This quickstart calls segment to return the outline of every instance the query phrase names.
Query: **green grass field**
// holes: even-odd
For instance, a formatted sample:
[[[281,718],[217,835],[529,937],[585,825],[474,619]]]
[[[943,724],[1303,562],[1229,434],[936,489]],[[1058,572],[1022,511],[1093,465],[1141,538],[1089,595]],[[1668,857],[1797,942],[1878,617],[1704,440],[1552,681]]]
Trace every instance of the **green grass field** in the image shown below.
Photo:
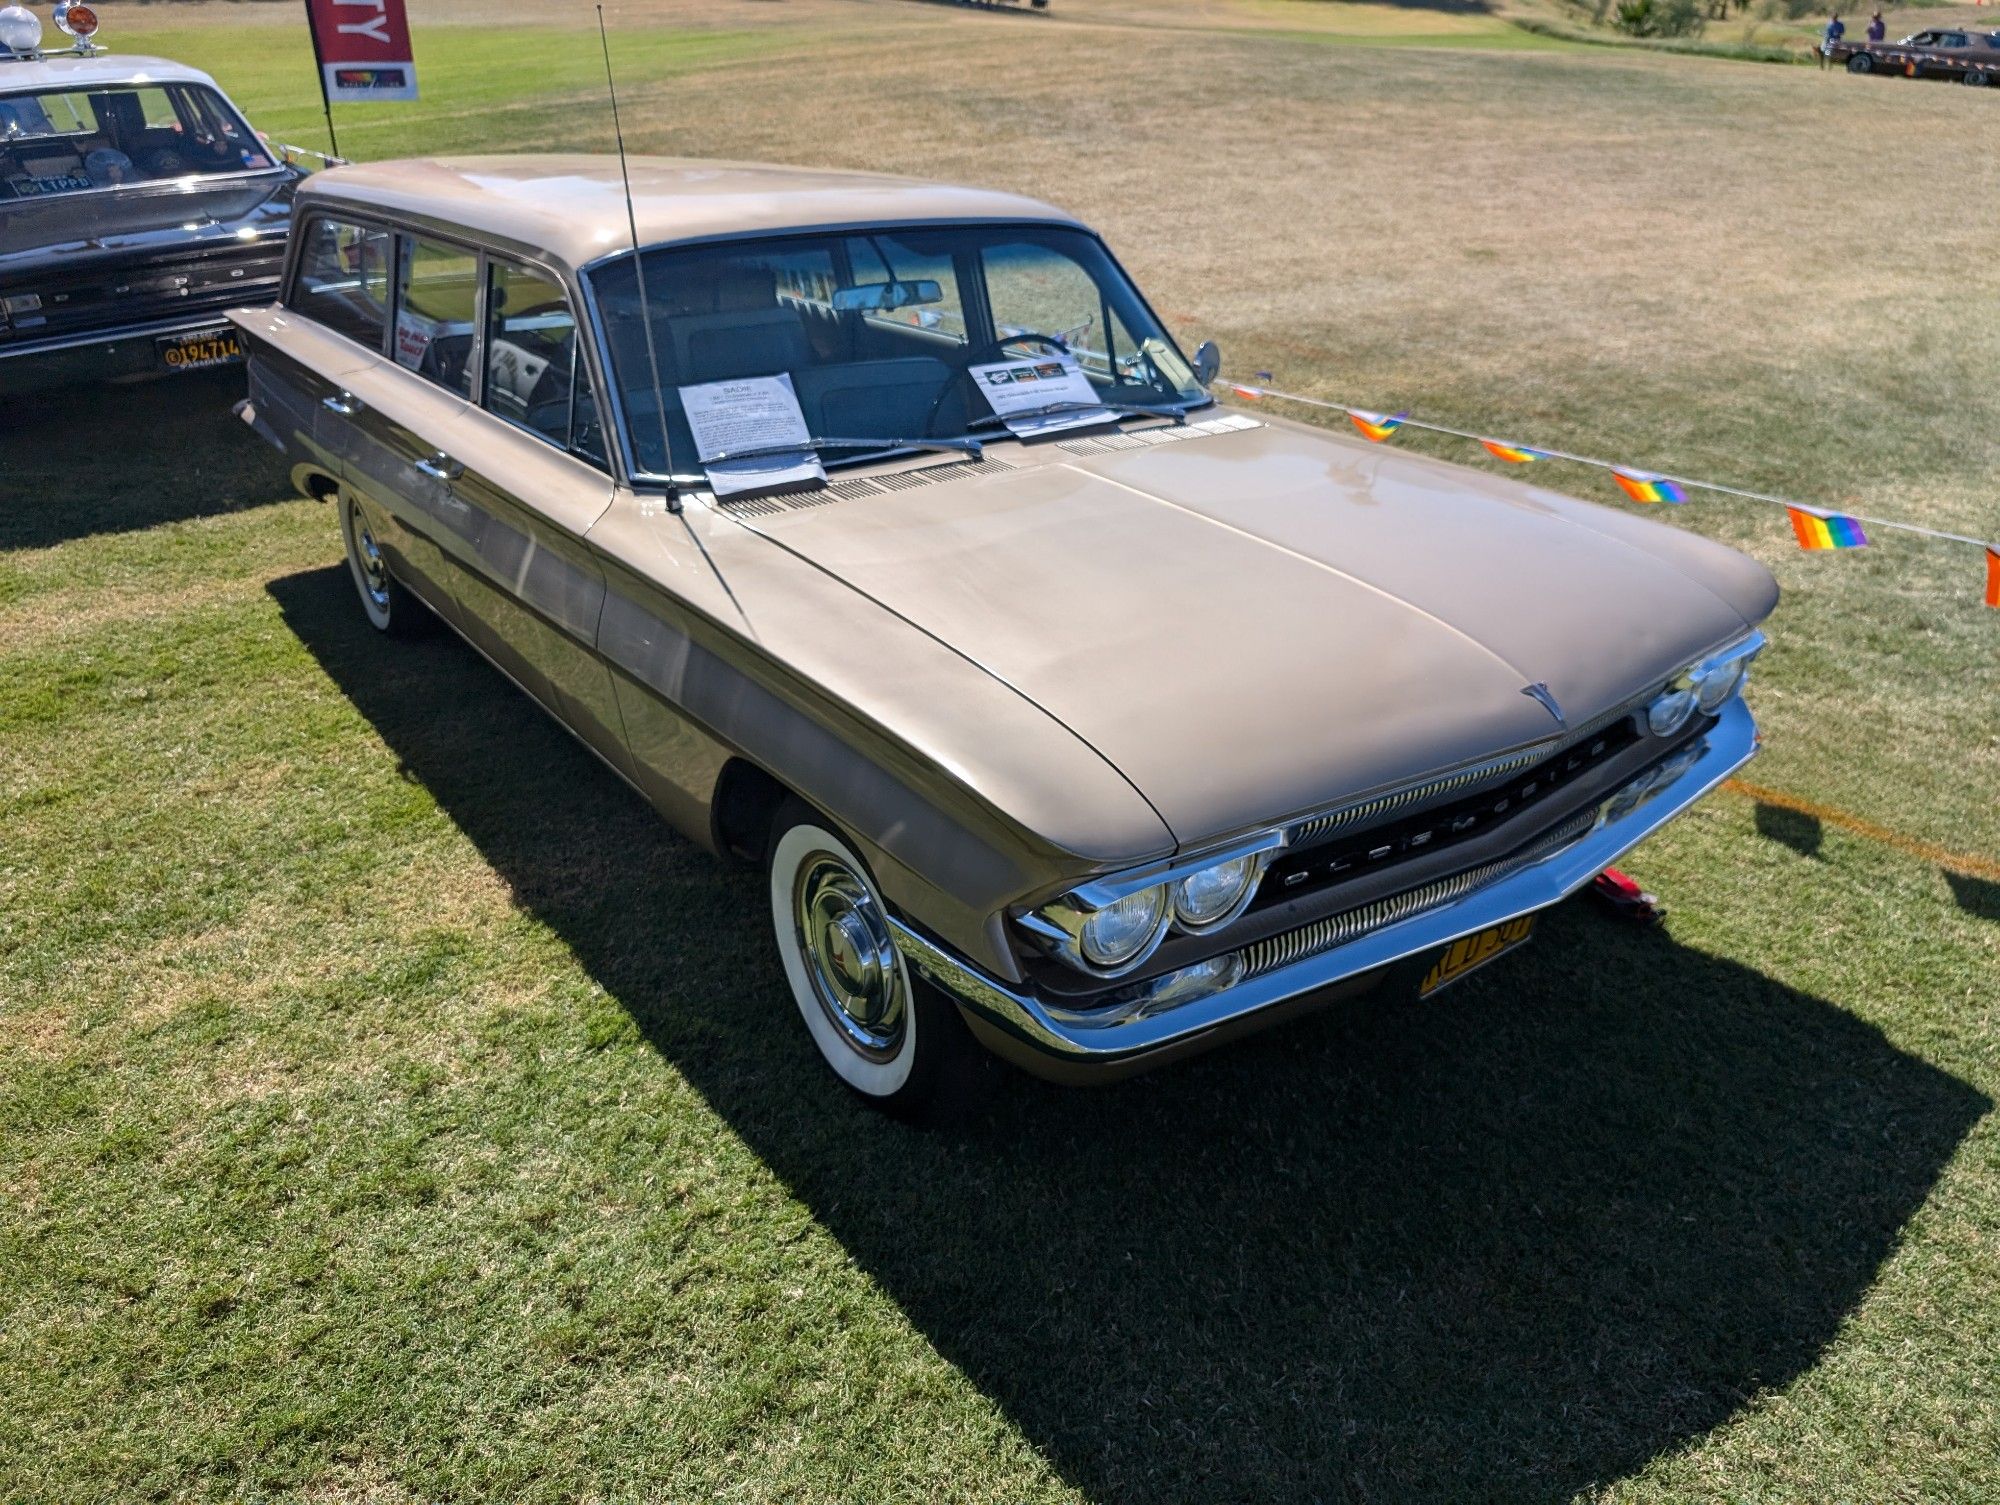
[[[1424,1005],[1381,996],[1137,1082],[1081,1093],[1010,1078],[982,1121],[948,1135],[887,1124],[847,1101],[816,1061],[766,948],[760,886],[687,848],[507,685],[451,640],[378,642],[353,602],[330,510],[289,497],[280,466],[228,413],[233,380],[202,377],[0,411],[0,1501],[1552,1501],[1992,1501],[2000,1477],[2000,614],[1981,608],[1978,553],[1888,537],[1860,555],[1800,555],[1776,509],[1701,500],[1666,519],[1750,549],[1786,588],[1753,692],[1769,745],[1748,775],[1772,797],[1721,792],[1629,863],[1673,911],[1652,933],[1566,906],[1521,954]],[[1040,193],[1097,222],[1179,332],[1222,342],[1231,374],[1485,431],[1990,536],[1999,533],[2000,162],[1980,147],[2000,102],[1970,90],[1508,38],[1485,12],[1273,0],[1062,0],[1045,16],[883,0],[629,0],[612,8],[635,147],[918,172]],[[416,3],[425,103],[341,114],[353,154],[608,146],[593,39],[581,28],[468,26],[475,0]],[[117,9],[106,40],[211,67],[267,131],[314,145],[318,103],[290,6]],[[1545,464],[1534,478],[1621,506],[1595,475]]]

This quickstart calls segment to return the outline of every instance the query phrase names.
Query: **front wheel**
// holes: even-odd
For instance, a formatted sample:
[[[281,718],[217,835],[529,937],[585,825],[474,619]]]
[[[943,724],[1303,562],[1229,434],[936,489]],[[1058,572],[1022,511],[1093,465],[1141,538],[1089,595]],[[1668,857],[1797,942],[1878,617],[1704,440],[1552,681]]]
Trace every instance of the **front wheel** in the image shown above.
[[[1865,74],[1873,71],[1875,64],[1873,57],[1867,53],[1855,53],[1848,58],[1846,65],[1848,71],[1857,74]]]
[[[953,1116],[974,1105],[982,1093],[987,1061],[950,1002],[927,984],[911,976],[890,927],[888,908],[860,858],[823,818],[795,801],[779,813],[768,850],[767,872],[775,940],[790,989],[808,1031],[824,1060],[847,1087],[872,1105],[901,1117]]]
[[[406,588],[393,578],[359,498],[343,491],[337,498],[341,511],[341,524],[350,572],[370,625],[383,634],[404,636],[420,630],[427,620],[425,610]]]

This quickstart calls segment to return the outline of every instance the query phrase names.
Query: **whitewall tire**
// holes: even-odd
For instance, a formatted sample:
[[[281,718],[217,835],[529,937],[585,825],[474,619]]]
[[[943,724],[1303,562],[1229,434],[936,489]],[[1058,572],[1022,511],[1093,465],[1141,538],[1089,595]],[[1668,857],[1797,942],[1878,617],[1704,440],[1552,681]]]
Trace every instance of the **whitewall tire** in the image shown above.
[[[343,490],[335,495],[350,574],[369,624],[383,634],[404,635],[419,630],[425,623],[426,613],[420,602],[392,576],[376,539],[372,522],[357,496]]]
[[[961,1107],[973,1098],[982,1055],[952,1005],[910,972],[893,938],[888,908],[862,860],[828,822],[799,803],[790,802],[775,821],[767,856],[767,877],[774,937],[789,989],[808,1032],[823,1059],[845,1085],[873,1105],[905,1117]]]

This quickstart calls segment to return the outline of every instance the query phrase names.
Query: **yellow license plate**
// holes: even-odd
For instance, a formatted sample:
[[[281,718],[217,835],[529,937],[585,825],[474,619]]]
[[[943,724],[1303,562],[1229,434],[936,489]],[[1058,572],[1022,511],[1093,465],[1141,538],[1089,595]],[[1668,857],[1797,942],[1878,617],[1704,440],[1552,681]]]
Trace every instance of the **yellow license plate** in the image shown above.
[[[1457,940],[1446,948],[1427,972],[1418,990],[1418,997],[1427,997],[1525,942],[1532,936],[1536,917],[1529,915],[1491,927]]]
[[[156,338],[159,361],[170,372],[188,372],[239,363],[244,357],[235,329],[200,331]]]

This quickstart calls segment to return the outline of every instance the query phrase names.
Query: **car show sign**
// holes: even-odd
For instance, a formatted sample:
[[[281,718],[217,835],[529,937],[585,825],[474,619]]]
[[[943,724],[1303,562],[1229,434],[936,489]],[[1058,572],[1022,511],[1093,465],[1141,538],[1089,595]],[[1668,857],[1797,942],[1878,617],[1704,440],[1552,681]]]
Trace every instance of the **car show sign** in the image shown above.
[[[326,102],[410,101],[419,98],[405,0],[307,0],[308,18]]]

